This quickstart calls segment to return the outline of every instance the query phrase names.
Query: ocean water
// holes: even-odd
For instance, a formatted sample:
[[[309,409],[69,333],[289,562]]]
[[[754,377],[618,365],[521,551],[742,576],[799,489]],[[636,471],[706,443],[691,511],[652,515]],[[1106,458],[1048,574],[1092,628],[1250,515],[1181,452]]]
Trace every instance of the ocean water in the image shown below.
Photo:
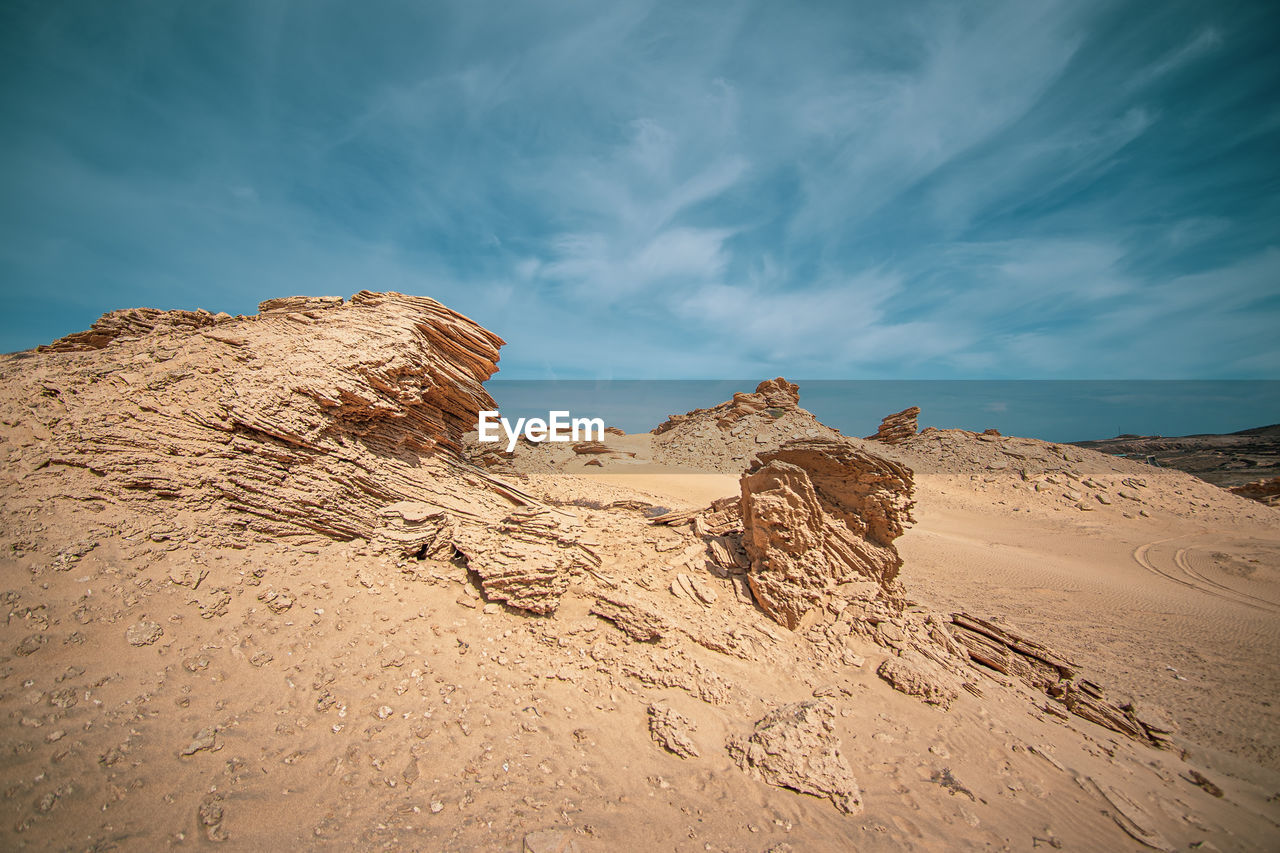
[[[998,380],[794,380],[800,387],[800,405],[811,411],[823,422],[851,436],[872,435],[884,415],[915,405],[921,407],[920,427],[976,429],[997,428],[1001,433],[1059,442],[1109,438],[1125,433],[1168,436],[1229,432],[1280,423],[1280,380],[1161,380]],[[753,392],[759,380],[493,380],[485,384],[504,417],[546,417],[551,410],[569,411],[573,417],[598,417],[629,432],[646,432],[673,414],[720,404],[737,391]]]

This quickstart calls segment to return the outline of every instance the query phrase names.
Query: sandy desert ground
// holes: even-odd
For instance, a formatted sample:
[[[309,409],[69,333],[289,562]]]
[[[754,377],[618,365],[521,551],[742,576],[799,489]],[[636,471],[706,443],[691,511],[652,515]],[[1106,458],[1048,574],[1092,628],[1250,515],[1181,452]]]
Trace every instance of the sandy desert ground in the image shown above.
[[[805,413],[781,379],[640,435],[610,435],[599,446],[523,445],[510,457],[477,446],[469,435],[502,340],[430,300],[364,292],[349,300],[277,299],[252,318],[182,312],[120,312],[49,350],[0,359],[0,563],[6,618],[0,637],[0,831],[6,849],[100,850],[221,849],[558,850],[1269,850],[1280,844],[1280,637],[1280,512],[1184,474],[1069,446],[954,430],[896,433],[892,442],[841,437]]]

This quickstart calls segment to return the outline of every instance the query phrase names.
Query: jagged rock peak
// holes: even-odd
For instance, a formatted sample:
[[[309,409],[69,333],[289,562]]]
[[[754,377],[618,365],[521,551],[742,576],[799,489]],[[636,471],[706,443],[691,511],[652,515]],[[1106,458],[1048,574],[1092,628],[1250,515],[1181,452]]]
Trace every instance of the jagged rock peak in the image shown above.
[[[911,521],[913,474],[907,467],[868,452],[845,440],[823,438],[792,440],[776,450],[762,453],[740,481],[744,548],[751,563],[748,579],[755,599],[775,620],[793,629],[805,626],[830,600],[865,595],[867,589],[891,584],[903,563],[893,543]]]
[[[899,412],[888,415],[882,421],[876,434],[869,436],[867,440],[873,440],[888,444],[900,444],[915,436],[918,431],[918,417],[921,411],[919,407],[913,406]]]
[[[798,406],[799,398],[799,386],[780,377],[770,380],[764,380],[756,387],[755,396],[762,397],[766,407],[781,408],[794,408]]]

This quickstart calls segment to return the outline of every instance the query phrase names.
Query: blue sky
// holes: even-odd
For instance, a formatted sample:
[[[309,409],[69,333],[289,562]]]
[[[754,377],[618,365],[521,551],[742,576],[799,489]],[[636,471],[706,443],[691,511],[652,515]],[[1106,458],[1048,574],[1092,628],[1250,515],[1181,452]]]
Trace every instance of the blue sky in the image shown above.
[[[36,2],[6,2],[0,16],[0,351],[22,349],[87,326],[103,310],[140,305],[252,313],[259,299],[300,293],[348,295],[363,288],[432,295],[506,337],[502,378],[677,378],[789,376],[837,378],[1280,378],[1280,5],[1271,2],[653,3]]]

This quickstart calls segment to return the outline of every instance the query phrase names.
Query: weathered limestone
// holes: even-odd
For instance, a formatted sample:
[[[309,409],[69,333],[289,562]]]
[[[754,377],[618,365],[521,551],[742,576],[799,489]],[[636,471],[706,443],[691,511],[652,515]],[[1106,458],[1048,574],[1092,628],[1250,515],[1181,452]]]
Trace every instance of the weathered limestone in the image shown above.
[[[868,437],[868,440],[873,440],[888,444],[900,444],[915,436],[918,431],[918,417],[921,411],[919,407],[913,406],[902,411],[886,416],[882,421],[876,434]]]
[[[757,602],[775,619],[790,628],[802,627],[811,613],[816,616],[823,605],[841,594],[841,585],[869,580],[888,585],[896,576],[902,561],[892,543],[910,521],[912,482],[910,469],[862,450],[850,442],[820,439],[787,442],[779,450],[762,454],[741,480],[741,508],[744,547],[751,563],[749,581]]]
[[[739,767],[753,777],[769,784],[820,797],[828,797],[840,811],[854,815],[862,810],[861,794],[851,769],[840,752],[841,742],[835,734],[833,709],[827,701],[817,700],[786,705],[776,709],[758,722],[749,737],[732,737],[727,744],[728,752]]]

